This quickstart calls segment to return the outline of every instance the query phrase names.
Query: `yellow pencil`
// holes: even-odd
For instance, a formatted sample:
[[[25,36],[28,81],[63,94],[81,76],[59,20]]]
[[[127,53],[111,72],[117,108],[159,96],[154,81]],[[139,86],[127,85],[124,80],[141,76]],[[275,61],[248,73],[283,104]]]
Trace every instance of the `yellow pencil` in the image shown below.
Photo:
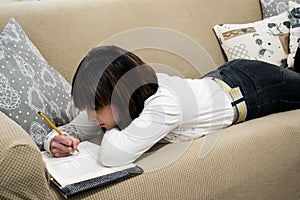
[[[58,129],[45,115],[40,111],[38,111],[38,113],[43,119],[44,117],[44,119],[57,133],[62,136],[64,136],[66,135],[62,133],[61,130]],[[75,150],[79,152],[80,151],[76,148]]]

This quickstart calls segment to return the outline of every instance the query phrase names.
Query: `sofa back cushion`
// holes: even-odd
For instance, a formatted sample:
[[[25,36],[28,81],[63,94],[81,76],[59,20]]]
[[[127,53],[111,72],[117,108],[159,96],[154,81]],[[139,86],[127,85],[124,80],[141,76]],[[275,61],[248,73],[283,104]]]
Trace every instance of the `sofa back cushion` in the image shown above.
[[[196,45],[202,46],[208,53],[196,53],[198,62],[197,66],[191,66],[189,58],[176,54],[172,51],[155,48],[155,49],[150,46],[135,50],[147,63],[156,63],[173,68],[178,71],[184,76],[191,77],[199,77],[199,73],[195,67],[204,68],[200,73],[204,73],[211,68],[224,63],[225,58],[212,28],[215,24],[222,23],[245,23],[261,19],[260,1],[246,0],[231,0],[229,3],[223,0],[191,0],[187,1],[181,0],[151,0],[147,1],[129,0],[116,1],[106,0],[80,0],[76,1],[64,0],[52,0],[50,1],[18,2],[0,5],[0,29],[3,29],[9,18],[14,17],[19,23],[32,41],[37,47],[48,62],[62,74],[70,82],[79,63],[89,50],[115,35],[137,28],[152,27],[159,27],[163,29],[170,29],[186,36],[190,41],[194,41]],[[169,41],[170,47],[182,45],[180,41],[170,41],[167,35],[163,42]],[[133,42],[128,43],[125,48]],[[208,58],[207,54],[212,58]]]

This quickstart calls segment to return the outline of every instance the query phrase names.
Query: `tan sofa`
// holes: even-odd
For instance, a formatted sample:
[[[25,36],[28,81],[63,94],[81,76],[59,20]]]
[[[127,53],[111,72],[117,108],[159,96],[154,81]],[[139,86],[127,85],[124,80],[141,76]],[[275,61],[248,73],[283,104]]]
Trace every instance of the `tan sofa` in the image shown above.
[[[129,46],[135,41],[148,41],[153,35],[145,33],[145,38],[140,34],[132,36],[130,40],[110,39],[114,36],[141,30],[163,30],[175,37],[182,36],[197,45],[198,52],[184,52],[182,57],[163,49],[153,48],[148,44],[147,48],[135,50],[148,63],[159,63],[157,70],[166,70],[188,77],[196,78],[207,71],[225,62],[225,58],[212,29],[213,25],[221,23],[245,23],[262,19],[259,0],[143,0],[44,0],[35,2],[0,4],[0,29],[4,27],[10,17],[15,18],[49,63],[59,71],[70,82],[75,70],[80,61],[91,48],[103,43],[120,42],[125,46]],[[144,174],[125,181],[78,195],[73,199],[222,199],[300,199],[300,110],[271,115],[229,127],[224,130],[187,143],[163,145],[157,145],[136,162],[146,170]],[[0,112],[0,199],[64,199],[49,184],[49,175],[44,166],[38,149],[32,140],[24,130],[4,114]],[[170,49],[186,45],[166,37],[164,41],[171,41]]]

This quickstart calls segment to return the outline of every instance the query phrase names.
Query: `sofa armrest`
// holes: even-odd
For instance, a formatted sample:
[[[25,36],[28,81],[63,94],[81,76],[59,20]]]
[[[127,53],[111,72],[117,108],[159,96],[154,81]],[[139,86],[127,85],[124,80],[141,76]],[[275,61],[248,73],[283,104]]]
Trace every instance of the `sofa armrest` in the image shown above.
[[[45,169],[42,159],[40,151],[29,135],[16,123],[5,115],[4,113],[0,112],[0,122],[1,126],[0,131],[0,186],[0,199],[59,199],[54,197],[55,193],[52,192],[48,185],[49,176]]]

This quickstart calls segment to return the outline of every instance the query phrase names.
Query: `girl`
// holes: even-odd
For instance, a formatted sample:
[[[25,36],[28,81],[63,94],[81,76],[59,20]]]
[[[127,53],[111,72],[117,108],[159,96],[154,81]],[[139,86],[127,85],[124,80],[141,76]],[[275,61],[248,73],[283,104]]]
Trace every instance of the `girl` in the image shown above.
[[[259,61],[241,59],[228,62],[200,79],[185,79],[165,74],[155,73],[153,69],[132,53],[115,46],[100,46],[90,51],[80,64],[74,77],[72,85],[72,95],[76,107],[86,113],[89,122],[98,124],[105,132],[101,142],[100,159],[103,164],[109,166],[124,165],[134,161],[155,144],[160,141],[177,142],[191,140],[233,124],[274,113],[300,108],[300,75],[293,71]],[[77,147],[79,140],[72,136],[63,137],[51,132],[45,143],[45,148],[55,156],[66,156],[73,152]],[[84,120],[85,113],[78,117]],[[299,72],[299,69],[295,67],[295,71]]]

